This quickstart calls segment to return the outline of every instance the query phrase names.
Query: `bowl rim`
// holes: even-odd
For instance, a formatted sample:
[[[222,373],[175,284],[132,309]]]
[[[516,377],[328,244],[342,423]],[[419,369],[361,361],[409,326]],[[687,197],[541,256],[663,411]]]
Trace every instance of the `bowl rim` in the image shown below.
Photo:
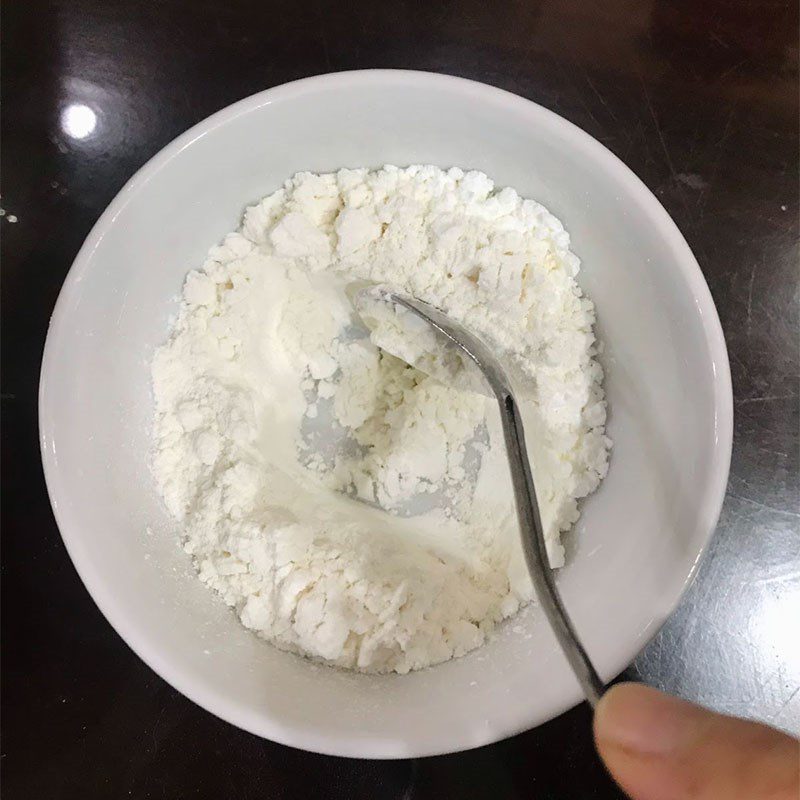
[[[39,392],[39,426],[41,455],[49,498],[62,539],[82,582],[105,618],[128,645],[157,674],[194,703],[227,722],[256,735],[287,745],[328,755],[390,759],[433,755],[464,750],[494,742],[539,725],[574,706],[580,697],[567,697],[553,715],[532,715],[526,725],[497,724],[481,741],[454,741],[451,747],[400,747],[384,740],[372,744],[317,734],[312,728],[289,727],[259,712],[245,712],[210,687],[188,676],[162,655],[128,619],[127,611],[117,604],[113,589],[93,567],[80,540],[80,527],[60,498],[66,495],[53,451],[54,431],[47,413],[54,394],[48,381],[55,345],[69,321],[69,310],[90,267],[94,250],[130,200],[169,162],[196,141],[229,122],[262,107],[311,92],[368,86],[435,88],[457,93],[475,102],[489,102],[528,117],[533,124],[547,123],[572,146],[583,149],[594,161],[603,162],[627,188],[668,243],[672,262],[683,274],[699,314],[713,368],[715,438],[708,471],[709,483],[696,517],[709,523],[702,544],[686,577],[676,576],[665,603],[671,615],[695,576],[718,522],[727,486],[732,450],[733,426],[733,400],[730,367],[720,320],[707,284],[698,263],[678,227],[655,196],[629,167],[589,134],[556,113],[518,95],[484,83],[445,74],[408,70],[374,69],[329,73],[301,79],[258,92],[221,109],[184,132],[148,160],[123,186],[93,226],[67,274],[52,313],[42,358]],[[658,631],[659,626],[648,632],[649,640],[635,639],[619,652],[609,675],[620,674]]]

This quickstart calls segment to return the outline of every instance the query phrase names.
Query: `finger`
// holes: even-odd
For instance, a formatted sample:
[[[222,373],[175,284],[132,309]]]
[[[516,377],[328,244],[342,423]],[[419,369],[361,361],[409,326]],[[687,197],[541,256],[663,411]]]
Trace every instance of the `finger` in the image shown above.
[[[800,795],[800,744],[789,736],[762,725],[717,714],[642,685],[618,683],[605,694],[596,708],[594,723],[595,741],[600,754],[615,780],[634,800],[797,800]]]

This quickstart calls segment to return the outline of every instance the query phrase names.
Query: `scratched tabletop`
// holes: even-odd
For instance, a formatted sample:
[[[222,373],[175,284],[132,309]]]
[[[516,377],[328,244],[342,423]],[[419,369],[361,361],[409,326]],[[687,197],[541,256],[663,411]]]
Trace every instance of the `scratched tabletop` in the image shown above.
[[[381,763],[316,756],[258,739],[213,717],[175,692],[134,655],[101,616],[72,567],[51,514],[38,455],[37,412],[38,371],[49,315],[77,249],[102,211],[134,171],[184,129],[243,96],[298,78],[330,71],[376,67],[422,69],[469,77],[515,92],[563,115],[606,145],[637,173],[667,208],[697,256],[720,314],[728,345],[735,393],[735,440],[728,492],[712,548],[678,610],[625,674],[710,706],[800,732],[800,556],[798,462],[800,342],[798,338],[798,14],[795,0],[604,0],[453,0],[427,1],[219,0],[30,0],[2,6],[2,515],[2,783],[6,800],[121,798],[601,798],[620,797],[592,750],[589,708],[580,706],[538,729],[478,750],[444,757]]]

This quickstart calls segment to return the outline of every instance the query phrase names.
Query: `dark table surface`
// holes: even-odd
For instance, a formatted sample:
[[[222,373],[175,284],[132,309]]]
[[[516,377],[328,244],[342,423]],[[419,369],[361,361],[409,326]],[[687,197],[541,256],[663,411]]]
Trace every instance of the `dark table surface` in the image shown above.
[[[3,797],[21,798],[607,798],[620,796],[593,753],[588,708],[581,706],[538,729],[480,750],[438,758],[386,763],[329,758],[296,751],[241,732],[191,704],[142,664],[102,618],[72,567],[52,518],[39,461],[36,423],[38,371],[49,315],[72,259],[99,214],[133,172],[176,135],[214,111],[258,90],[316,73],[372,67],[412,68],[458,74],[508,89],[554,110],[598,138],[639,175],[669,210],[697,255],[719,310],[728,343],[735,393],[735,441],[729,488],[713,547],[679,609],[628,671],[630,676],[726,711],[800,731],[800,551],[798,487],[798,99],[797,4],[792,0],[608,0],[596,4],[582,0],[329,2],[325,0],[62,0],[3,4],[2,93],[2,433]],[[98,127],[84,139],[72,137],[61,113],[75,102],[96,110]]]

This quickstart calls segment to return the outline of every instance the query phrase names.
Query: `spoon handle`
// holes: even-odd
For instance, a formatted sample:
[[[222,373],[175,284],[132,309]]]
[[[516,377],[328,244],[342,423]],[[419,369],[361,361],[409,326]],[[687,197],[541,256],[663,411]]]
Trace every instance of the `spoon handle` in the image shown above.
[[[525,559],[538,597],[556,637],[582,688],[590,705],[594,708],[604,691],[605,687],[583,647],[563,604],[549,565],[543,529],[526,447],[523,425],[517,405],[511,393],[503,391],[497,394],[516,504],[517,515],[521,532]]]

